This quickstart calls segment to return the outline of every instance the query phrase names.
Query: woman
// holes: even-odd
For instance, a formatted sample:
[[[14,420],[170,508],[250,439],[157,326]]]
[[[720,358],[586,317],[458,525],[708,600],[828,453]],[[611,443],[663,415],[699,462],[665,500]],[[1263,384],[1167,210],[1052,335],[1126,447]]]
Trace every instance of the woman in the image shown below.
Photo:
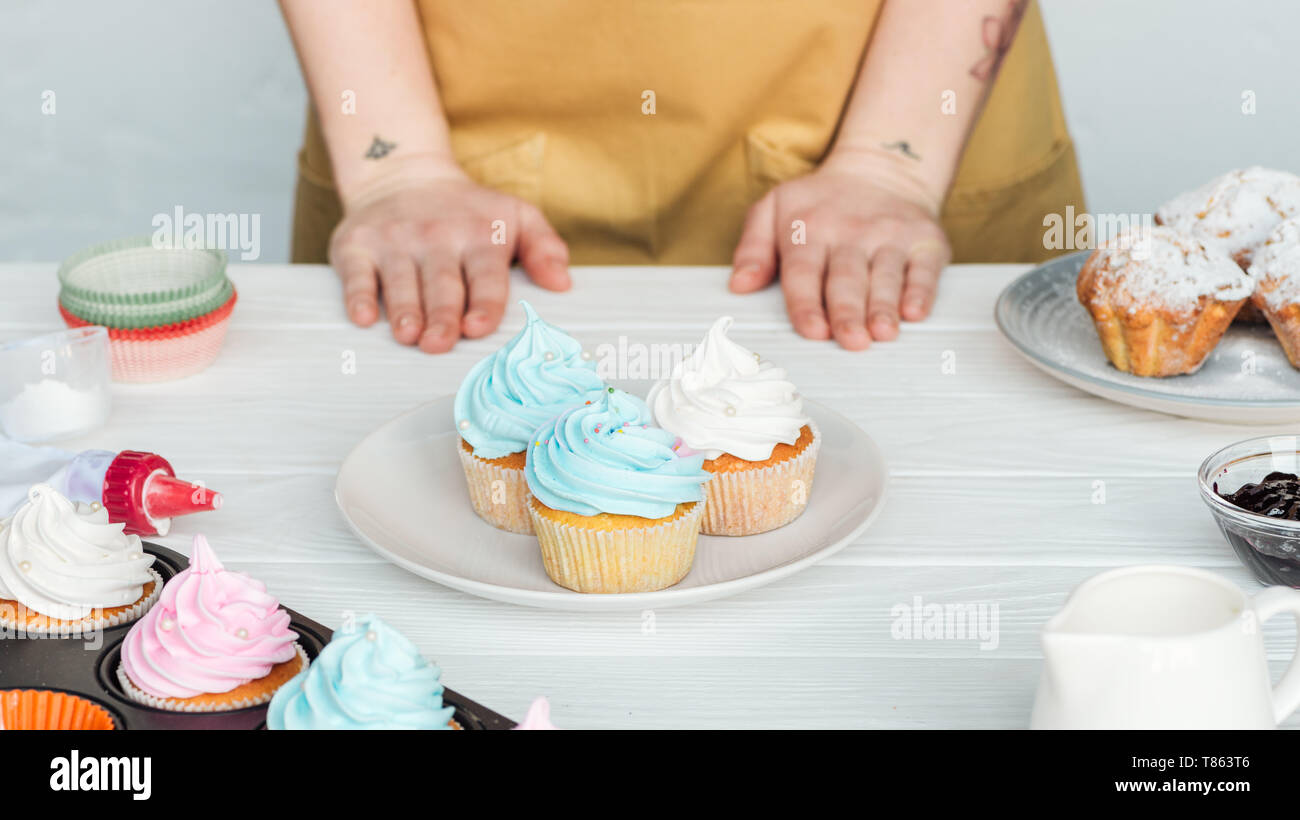
[[[494,331],[503,315],[512,260],[543,288],[567,289],[569,264],[732,264],[731,290],[752,292],[779,278],[795,331],[857,350],[897,337],[899,322],[928,316],[943,266],[956,261],[1034,261],[1048,256],[1041,239],[1044,216],[1084,202],[1038,8],[1025,0],[661,0],[513,2],[509,0],[346,0],[323,7],[315,0],[280,0],[314,102],[302,151],[295,214],[293,261],[332,263],[342,280],[348,315],[363,327],[378,320],[381,295],[396,340],[434,353]]]

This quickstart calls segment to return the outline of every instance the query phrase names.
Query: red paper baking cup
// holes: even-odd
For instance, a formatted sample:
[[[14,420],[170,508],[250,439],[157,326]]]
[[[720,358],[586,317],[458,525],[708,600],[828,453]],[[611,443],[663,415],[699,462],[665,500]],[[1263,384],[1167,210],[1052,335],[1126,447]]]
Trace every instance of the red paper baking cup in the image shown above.
[[[60,691],[27,689],[23,690],[0,690],[0,728],[8,730],[111,730],[115,728],[115,721],[107,710],[89,700]]]
[[[230,299],[218,309],[202,316],[183,322],[151,328],[135,329],[108,329],[113,379],[120,382],[157,382],[173,380],[197,373],[205,369],[218,357],[238,294],[232,292]],[[87,322],[71,312],[60,302],[59,309],[69,327],[86,326]]]
[[[179,333],[194,332],[229,318],[237,300],[237,292],[232,289],[230,297],[217,309],[205,314],[181,322],[144,328],[107,328],[110,339],[145,341],[153,340],[162,337],[171,337]],[[90,326],[97,323],[78,314],[61,301],[58,308],[68,327]]]

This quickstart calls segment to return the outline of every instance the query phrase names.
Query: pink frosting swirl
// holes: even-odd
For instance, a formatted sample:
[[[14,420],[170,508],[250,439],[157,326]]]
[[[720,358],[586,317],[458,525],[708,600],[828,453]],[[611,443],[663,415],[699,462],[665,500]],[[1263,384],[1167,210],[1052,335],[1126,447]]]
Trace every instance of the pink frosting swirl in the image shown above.
[[[289,627],[290,617],[267,591],[264,584],[242,573],[225,570],[203,536],[195,536],[189,567],[166,583],[158,602],[132,627],[122,645],[122,663],[129,680],[147,694],[162,698],[188,698],[207,693],[223,693],[268,674],[274,665],[294,658],[296,634]]]
[[[543,696],[535,699],[531,705],[524,719],[515,726],[514,730],[556,730],[559,729],[550,722],[550,705],[548,699]]]

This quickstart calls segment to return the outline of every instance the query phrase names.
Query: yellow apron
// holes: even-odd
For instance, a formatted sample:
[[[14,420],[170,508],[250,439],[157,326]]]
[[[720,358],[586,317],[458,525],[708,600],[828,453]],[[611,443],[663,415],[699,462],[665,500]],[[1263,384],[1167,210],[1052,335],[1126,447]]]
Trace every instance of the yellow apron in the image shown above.
[[[840,0],[555,0],[530,4],[511,0],[418,0],[456,157],[474,180],[537,204],[569,245],[573,264],[730,264],[747,207],[772,186],[813,169],[827,150],[852,87],[881,2]],[[959,262],[1029,262],[1054,255],[1043,247],[1043,215],[1085,208],[1074,152],[1064,121],[1041,15],[1031,2],[960,165],[941,217]],[[327,153],[314,113],[309,112],[296,196],[292,261],[324,262],[329,234],[341,216]]]

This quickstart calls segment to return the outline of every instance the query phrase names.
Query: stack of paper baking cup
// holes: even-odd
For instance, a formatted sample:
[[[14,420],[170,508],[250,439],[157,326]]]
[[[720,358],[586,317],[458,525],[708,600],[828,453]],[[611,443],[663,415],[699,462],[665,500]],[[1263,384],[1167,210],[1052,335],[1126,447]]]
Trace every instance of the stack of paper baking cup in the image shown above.
[[[220,250],[157,247],[147,238],[113,241],[88,248],[67,259],[59,268],[61,314],[69,327],[100,325],[108,328],[114,380],[124,382],[156,382],[180,378],[201,371],[213,362],[219,353],[237,297],[226,271],[226,254]]]

